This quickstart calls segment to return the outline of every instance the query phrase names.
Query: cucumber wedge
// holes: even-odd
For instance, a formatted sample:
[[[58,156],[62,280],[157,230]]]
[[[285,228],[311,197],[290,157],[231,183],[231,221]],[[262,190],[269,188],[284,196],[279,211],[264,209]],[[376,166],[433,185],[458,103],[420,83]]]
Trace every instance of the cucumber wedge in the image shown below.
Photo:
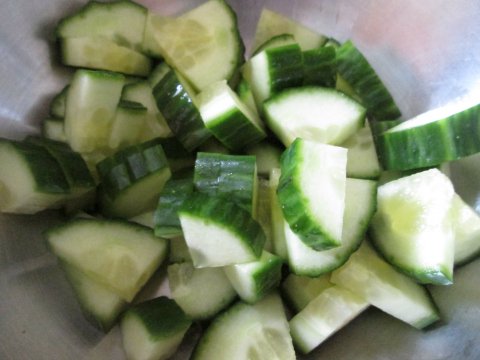
[[[147,108],[137,102],[121,100],[118,106],[112,125],[108,143],[110,148],[116,150],[130,146],[140,142],[140,138],[145,126],[147,115]]]
[[[453,225],[455,235],[455,239],[454,250],[455,248],[454,262],[456,266],[464,264],[475,258],[480,252],[480,218],[477,212],[466,203],[456,194],[453,199],[452,207]]]
[[[324,290],[334,285],[329,280],[331,275],[322,275],[318,277],[314,277],[300,276],[290,273],[282,283],[281,288],[283,297],[294,312],[297,313],[306,307],[308,303],[317,297]]]
[[[343,221],[343,215],[345,207],[345,198],[347,151],[342,148],[308,141],[297,138],[283,154],[281,160],[281,175],[277,193],[279,202],[286,220],[292,229],[306,245],[316,250],[324,250],[341,245]]]
[[[454,256],[454,234],[451,211],[454,191],[451,181],[436,168],[392,181],[379,187],[378,192],[378,210],[371,224],[371,236],[373,243],[384,257],[401,271],[411,276],[419,282],[440,285],[452,284]]]
[[[308,140],[335,145],[339,145],[345,141],[364,125],[366,112],[362,106],[344,94],[333,89],[318,87],[309,86],[286,90],[265,102],[264,107],[267,123],[271,129],[287,147],[298,137]]]
[[[304,80],[303,85],[314,85],[328,87],[335,87],[337,70],[336,57],[336,52],[334,47],[330,46],[324,46],[303,52]]]

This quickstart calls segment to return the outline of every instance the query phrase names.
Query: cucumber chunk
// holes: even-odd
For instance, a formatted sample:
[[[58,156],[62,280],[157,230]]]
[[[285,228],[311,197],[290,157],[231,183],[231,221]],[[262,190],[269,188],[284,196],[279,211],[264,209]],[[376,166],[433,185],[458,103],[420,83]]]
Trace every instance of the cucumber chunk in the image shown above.
[[[353,254],[344,266],[334,271],[331,276],[331,282],[348,289],[363,298],[374,306],[391,315],[419,329],[426,327],[439,319],[439,315],[436,307],[426,289],[408,277],[398,272],[376,254],[365,241],[357,252]]]
[[[152,89],[158,84],[171,69],[169,65],[165,62],[162,61],[155,67],[149,75],[147,79]]]
[[[258,111],[252,91],[250,86],[248,82],[242,77],[239,82],[237,86],[236,91],[241,101],[247,106],[248,106],[250,110],[258,116]]]
[[[421,283],[429,283],[439,285],[446,285],[452,283],[454,257],[454,235],[451,210],[454,193],[452,182],[436,168],[392,181],[379,187],[378,192],[378,210],[371,223],[371,236],[374,244],[386,259],[401,271],[412,277]]]
[[[284,228],[285,221],[282,210],[278,200],[277,193],[278,186],[280,179],[281,174],[281,170],[277,168],[273,168],[270,173],[269,184],[270,189],[271,211],[272,233],[272,252],[281,257],[285,263],[288,261],[288,253],[287,249],[285,233]]]
[[[165,297],[160,297],[136,305],[128,310],[122,319],[121,325],[122,341],[125,352],[129,360],[159,360],[168,359],[176,350],[192,323],[191,321],[174,301]]]
[[[244,149],[244,152],[249,155],[253,155],[256,157],[257,169],[258,174],[265,177],[268,177],[272,169],[276,168],[280,168],[280,158],[282,154],[282,148],[278,145],[264,141],[257,144],[251,145]]]
[[[329,280],[331,275],[323,275],[316,277],[299,276],[292,273],[291,272],[283,282],[281,286],[282,294],[287,303],[296,314],[306,307],[308,303],[314,299],[326,289],[334,285]]]
[[[183,263],[187,262],[192,263],[192,260],[189,251],[188,246],[184,238],[182,236],[178,237],[169,239],[170,248],[169,257],[169,263],[172,264],[179,263]]]
[[[50,104],[50,109],[49,111],[51,116],[55,118],[63,119],[65,116],[66,97],[68,92],[69,86],[70,85],[66,85],[52,100]]]
[[[118,106],[112,125],[108,143],[109,147],[114,150],[122,149],[140,142],[140,137],[144,129],[147,116],[147,108],[137,102],[121,100]]]
[[[254,305],[250,305],[240,302],[233,306],[214,320],[201,338],[192,355],[192,360],[201,360],[224,359],[234,360],[255,359],[268,359],[291,360],[296,359],[282,302],[277,294],[271,294]]]
[[[155,237],[150,229],[137,224],[120,221],[110,221],[95,219],[83,219],[77,218],[51,229],[46,232],[48,243],[53,253],[66,263],[76,268],[91,278],[107,287],[127,301],[131,301],[137,293],[163,261],[167,254],[168,243],[163,239]]]
[[[298,138],[292,144],[283,154],[281,160],[281,175],[277,193],[279,202],[286,220],[292,229],[306,245],[316,250],[324,250],[341,245],[343,221],[343,215],[345,207],[345,198],[347,151],[342,148],[308,141]]]
[[[197,320],[203,320],[208,319],[214,316],[229,305],[238,296],[221,268],[194,268],[191,262],[185,262],[171,265],[167,268],[170,290],[173,298],[176,302],[190,318]]]
[[[480,218],[477,212],[462,200],[458,195],[454,195],[452,206],[453,225],[455,234],[454,249],[455,249],[454,260],[455,265],[461,265],[468,262],[477,256],[480,252]]]
[[[304,80],[303,85],[314,85],[328,87],[335,87],[337,70],[336,57],[336,52],[334,47],[330,46],[324,46],[303,52]]]
[[[42,126],[42,136],[49,139],[62,142],[66,142],[67,141],[64,129],[64,118],[59,118],[50,117],[43,120]]]
[[[302,88],[288,89],[266,101],[264,107],[267,123],[271,129],[275,133],[285,146],[289,146],[297,137],[313,141],[335,145],[339,145],[345,141],[364,125],[365,117],[365,109],[359,104],[342,93],[335,90],[319,87],[307,86]]]
[[[256,49],[252,54],[252,56],[256,55],[264,50],[272,48],[279,47],[287,45],[296,44],[295,37],[291,34],[280,34],[278,35],[272,36],[271,38],[267,40]]]

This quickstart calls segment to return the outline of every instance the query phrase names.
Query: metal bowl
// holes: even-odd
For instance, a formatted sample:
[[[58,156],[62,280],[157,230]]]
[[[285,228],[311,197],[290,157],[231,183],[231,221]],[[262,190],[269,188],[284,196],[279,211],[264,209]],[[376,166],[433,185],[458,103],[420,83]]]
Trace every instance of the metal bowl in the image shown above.
[[[400,107],[406,119],[427,110],[467,99],[480,101],[480,2],[472,0],[407,0],[399,1],[377,0],[274,0],[268,1],[228,0],[237,12],[241,30],[248,49],[262,5],[283,13],[322,33],[342,41],[351,38],[366,56],[390,90]],[[53,256],[48,252],[40,232],[57,221],[59,216],[54,212],[46,212],[33,216],[0,215],[0,359],[56,359],[124,359],[117,329],[106,336],[93,328],[84,318],[71,290]],[[443,316],[443,323],[425,331],[418,331],[375,309],[371,308],[320,346],[308,359],[463,359],[480,359],[480,277],[480,261],[475,261],[456,270],[454,285],[430,288]],[[53,35],[55,24],[59,19],[82,5],[83,1],[65,0],[2,0],[0,19],[0,136],[18,138],[38,130],[40,122],[46,117],[48,104],[54,94],[68,81],[71,70],[59,66]],[[452,164],[452,177],[458,193],[480,211],[479,192],[480,158],[474,156]],[[173,15],[199,4],[203,0],[145,0],[140,2],[165,15]],[[187,358],[187,346],[176,358]]]

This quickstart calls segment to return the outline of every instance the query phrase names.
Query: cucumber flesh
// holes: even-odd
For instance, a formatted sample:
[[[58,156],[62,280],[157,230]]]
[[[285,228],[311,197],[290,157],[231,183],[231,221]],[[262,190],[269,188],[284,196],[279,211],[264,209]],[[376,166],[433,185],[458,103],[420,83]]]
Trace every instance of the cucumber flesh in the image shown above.
[[[296,314],[303,309],[324,290],[334,285],[329,280],[331,275],[323,275],[316,277],[299,276],[292,273],[291,272],[283,282],[281,286],[282,294],[288,304]]]
[[[480,252],[480,218],[476,211],[467,204],[456,194],[453,199],[452,208],[453,224],[455,236],[455,243],[454,247],[455,251],[454,260],[455,265],[461,265],[466,263],[476,257]]]
[[[141,142],[140,137],[145,125],[147,114],[147,110],[141,103],[122,100],[119,104],[113,121],[109,138],[108,144],[111,149],[116,150],[127,147],[136,143]]]
[[[283,150],[280,145],[275,145],[266,141],[264,141],[257,144],[251,145],[244,149],[245,153],[249,155],[254,155],[256,158],[257,167],[257,171],[260,176],[268,177],[270,173],[273,168],[280,168],[280,158]]]
[[[277,168],[273,168],[270,173],[269,184],[270,189],[271,209],[272,233],[272,252],[281,257],[285,263],[288,261],[288,253],[285,234],[284,227],[285,222],[282,210],[277,197],[277,191],[280,178],[281,174],[281,170]]]
[[[50,117],[45,119],[42,124],[42,135],[43,137],[57,141],[65,142],[67,141],[64,129],[64,119]]]
[[[50,104],[50,115],[54,118],[63,119],[65,116],[65,112],[66,98],[69,87],[69,85],[66,85],[52,100]]]
[[[280,34],[274,36],[267,40],[256,49],[252,54],[252,56],[256,55],[264,50],[277,47],[281,47],[281,46],[294,44],[297,42],[292,34]]]
[[[187,244],[184,238],[182,236],[178,237],[169,239],[170,248],[169,257],[169,263],[173,264],[178,263],[185,263],[187,262],[192,263],[192,261]]]

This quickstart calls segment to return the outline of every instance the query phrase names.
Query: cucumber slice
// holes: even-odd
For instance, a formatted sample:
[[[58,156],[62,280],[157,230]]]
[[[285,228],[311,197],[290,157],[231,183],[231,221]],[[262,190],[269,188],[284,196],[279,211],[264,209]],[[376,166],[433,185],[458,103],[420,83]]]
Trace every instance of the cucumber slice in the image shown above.
[[[127,307],[128,303],[118,295],[110,289],[102,284],[95,281],[76,268],[62,261],[61,266],[65,273],[68,280],[72,287],[86,317],[92,324],[104,331],[107,332],[112,328],[121,312]]]
[[[254,221],[249,213],[234,203],[227,200],[199,193],[193,193],[184,203],[178,212],[180,219],[184,236],[189,248],[195,267],[212,267],[223,266],[254,261],[260,257],[265,240],[265,236],[260,225]]]
[[[258,111],[252,91],[250,86],[248,82],[242,77],[239,82],[237,86],[236,91],[240,99],[245,105],[249,107],[250,110],[258,116]]]
[[[292,34],[303,50],[307,50],[317,48],[323,45],[327,40],[326,36],[321,35],[293,20],[288,18],[283,15],[268,9],[263,8],[257,25],[252,47],[252,49],[257,49],[262,44],[274,36],[287,33]]]
[[[269,180],[263,179],[258,179],[258,189],[255,215],[254,219],[260,224],[264,232],[266,239],[264,249],[270,252],[273,251],[272,234],[271,204],[271,198],[272,192],[270,189],[270,184]]]
[[[61,55],[61,60],[64,65],[76,67],[112,71],[130,75],[145,76],[150,73],[152,65],[152,61],[146,56],[127,47],[121,46],[110,40],[100,36],[94,36],[90,37],[71,37],[60,39]]]
[[[195,189],[200,192],[211,196],[222,197],[236,203],[243,208],[253,214],[256,209],[256,205],[258,182],[255,157],[242,155],[230,155],[199,152],[195,163],[194,182]]]
[[[278,186],[281,174],[281,170],[277,168],[271,169],[269,180],[271,207],[272,235],[272,252],[281,257],[285,263],[288,261],[288,254],[285,235],[284,226],[285,221],[281,207],[278,200],[277,193]]]
[[[334,47],[330,46],[324,46],[303,52],[304,78],[303,85],[315,85],[327,87],[335,87],[337,70],[336,57],[336,51]]]
[[[54,118],[64,119],[65,115],[66,97],[68,92],[69,86],[70,85],[66,85],[52,100],[50,104],[50,111],[49,109],[50,115]]]
[[[65,125],[65,132],[68,142],[74,151],[85,153],[108,148],[108,141],[111,128],[124,83],[124,76],[119,74],[100,71],[85,70],[81,69],[76,71],[71,83],[66,99]]]
[[[51,207],[58,207],[64,200],[70,196],[70,187],[60,166],[48,151],[37,145],[18,142],[0,138],[0,161],[2,165],[0,173],[0,212],[32,214]]]
[[[454,257],[454,235],[451,210],[454,192],[451,181],[437,169],[432,169],[383,184],[378,190],[378,210],[371,224],[371,235],[373,243],[387,260],[401,271],[412,277],[421,283],[429,283],[439,285],[446,285],[452,283]]]
[[[306,307],[309,302],[310,302],[326,289],[334,285],[329,280],[331,275],[323,275],[316,277],[299,276],[292,273],[287,276],[287,278],[282,282],[281,288],[283,297],[296,314]]]
[[[68,38],[92,36],[101,36],[117,43],[122,46],[129,47],[140,52],[143,38],[147,9],[134,2],[121,0],[108,3],[101,3],[96,1],[92,1],[88,3],[76,13],[61,20],[56,27],[56,35],[60,38]]]
[[[48,243],[53,253],[63,261],[81,271],[94,280],[103,284],[127,301],[131,301],[137,293],[163,261],[167,254],[168,243],[163,239],[155,237],[150,229],[137,224],[120,221],[110,221],[95,219],[82,219],[78,218],[51,229],[46,232]]]
[[[289,324],[292,337],[295,345],[305,354],[310,352],[356,317],[370,305],[367,302],[357,295],[348,290],[336,285],[324,290],[314,299],[300,312],[290,320]]]
[[[199,91],[210,84],[219,80],[230,80],[235,76],[239,67],[243,62],[244,46],[239,33],[236,15],[230,6],[223,0],[210,0],[175,19],[157,16],[151,19],[151,25],[153,29],[153,34],[164,58],[184,76]],[[205,71],[205,69],[215,69],[215,71]]]
[[[400,117],[401,113],[387,89],[383,83],[362,53],[359,51],[351,41],[347,41],[337,49],[337,56],[338,72],[352,87],[361,99],[363,104],[367,108],[368,116],[377,120],[393,120]]]
[[[187,262],[192,263],[192,260],[189,251],[188,247],[184,238],[182,237],[176,237],[169,240],[170,247],[169,258],[169,263],[173,264],[176,263],[183,263]]]
[[[266,101],[264,107],[267,123],[271,129],[287,147],[298,137],[305,139],[334,145],[338,145],[344,142],[364,125],[365,117],[365,109],[359,104],[342,93],[332,89],[311,86],[286,90]]]
[[[291,34],[281,34],[273,36],[271,38],[267,40],[262,44],[260,44],[258,48],[252,53],[252,56],[256,55],[264,50],[272,48],[279,47],[287,45],[295,44],[297,43],[293,35]]]
[[[160,297],[136,305],[128,310],[122,319],[121,325],[122,339],[123,346],[128,359],[133,360],[158,359],[159,360],[166,359],[173,355],[180,344],[185,334],[190,327],[192,323],[191,321],[174,301],[165,297]]]
[[[121,100],[118,106],[113,122],[108,143],[110,148],[115,150],[127,147],[139,142],[140,136],[144,130],[147,114],[147,108],[137,102]]]
[[[234,360],[255,359],[268,359],[291,360],[296,359],[282,302],[277,294],[271,294],[254,305],[250,305],[240,302],[235,305],[214,320],[201,338],[192,355],[192,360],[201,360],[224,359]]]
[[[357,131],[356,133],[340,145],[348,149],[347,158],[347,176],[352,178],[375,179],[380,176],[381,170],[378,159],[372,134],[367,122],[366,126]]]
[[[455,160],[476,153],[480,151],[480,137],[477,130],[480,125],[480,104],[469,107],[461,106],[455,104],[442,108],[436,109],[420,115],[389,129],[379,136],[377,140],[377,151],[384,168],[388,170],[404,170],[434,166],[448,161]]]
[[[224,145],[229,149],[233,151],[258,142],[266,137],[264,126],[257,114],[251,111],[247,105],[243,104],[239,98],[227,84],[225,80],[211,84],[202,90],[197,99],[200,113],[207,129]]]
[[[167,270],[170,289],[173,298],[176,302],[190,318],[197,320],[209,319],[228,306],[236,298],[237,294],[221,268],[207,268],[197,269],[189,262],[170,265]]]
[[[261,257],[256,261],[243,264],[238,264],[225,267],[224,271],[231,284],[242,300],[248,303],[255,303],[264,297],[272,290],[280,285],[282,261],[281,258],[266,251],[263,251]]]
[[[49,139],[62,142],[66,142],[67,141],[64,129],[64,118],[59,118],[50,117],[43,120],[42,126],[42,136]]]
[[[346,183],[345,198],[345,209],[343,217],[343,224],[341,246],[329,250],[317,251],[304,244],[298,236],[292,232],[287,223],[285,223],[285,234],[289,268],[294,274],[306,276],[318,276],[328,273],[341,266],[347,261],[351,254],[357,250],[361,243],[376,209],[376,194],[377,186],[375,181],[356,179],[347,179]]]
[[[454,250],[455,248],[454,262],[455,266],[464,264],[475,258],[480,252],[480,218],[476,211],[461,199],[458,195],[454,195],[452,206],[453,228],[454,226],[455,239]]]
[[[419,329],[425,327],[440,319],[436,306],[426,289],[408,277],[398,272],[376,254],[365,241],[357,252],[353,254],[344,266],[334,271],[331,276],[331,282],[346,288],[363,298],[374,306],[391,315]]]
[[[251,145],[244,149],[244,152],[249,155],[252,155],[256,157],[257,169],[258,174],[265,177],[268,177],[272,169],[276,168],[280,168],[280,158],[283,151],[280,147],[266,141],[264,141],[257,144]]]
[[[160,62],[152,71],[147,79],[152,89],[158,84],[171,69],[168,65],[168,64],[164,62]]]
[[[308,141],[298,138],[292,144],[283,154],[281,160],[281,175],[277,193],[279,202],[286,220],[292,229],[306,245],[316,250],[324,250],[341,245],[343,221],[343,215],[345,207],[345,198],[347,151],[342,148]]]
[[[153,94],[159,109],[166,121],[172,132],[187,150],[191,151],[206,141],[211,135],[209,131],[205,128],[204,123],[198,110],[193,93],[189,86],[175,70],[170,70],[164,77],[153,89]]]

